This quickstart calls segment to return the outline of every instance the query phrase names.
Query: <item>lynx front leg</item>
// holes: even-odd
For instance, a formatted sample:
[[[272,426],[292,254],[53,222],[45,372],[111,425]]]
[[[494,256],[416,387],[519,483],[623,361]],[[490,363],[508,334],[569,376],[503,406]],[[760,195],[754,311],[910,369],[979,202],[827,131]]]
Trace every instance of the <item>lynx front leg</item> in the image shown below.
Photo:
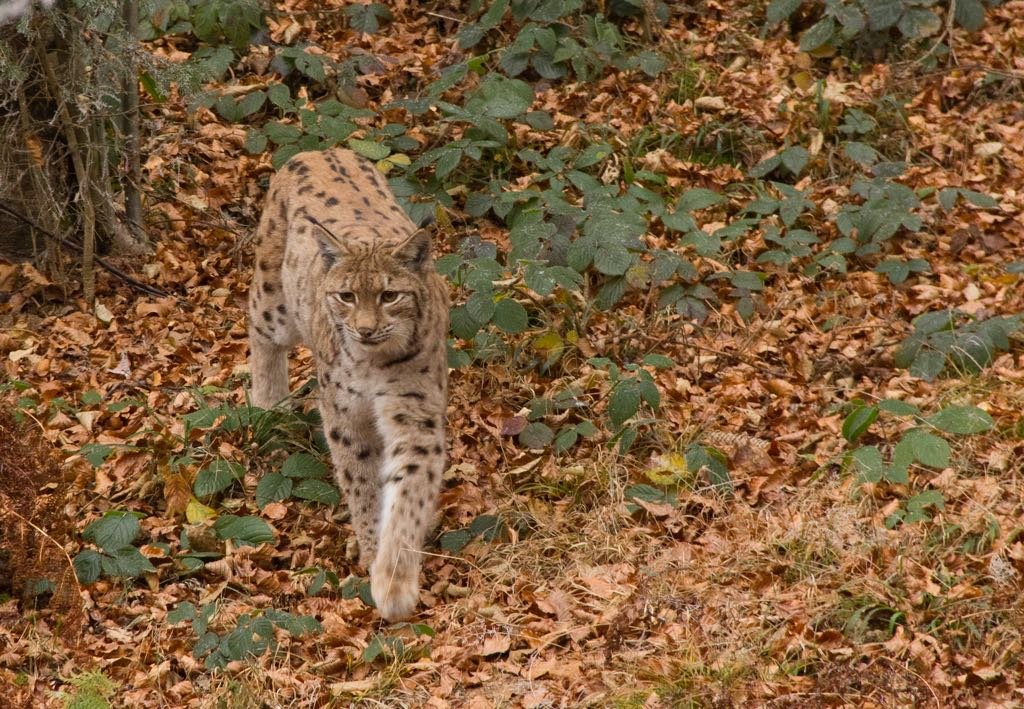
[[[379,493],[379,473],[381,458],[382,442],[372,422],[372,413],[369,407],[356,399],[347,399],[335,393],[341,388],[334,386],[329,373],[319,375],[324,387],[322,412],[325,436],[330,449],[336,483],[346,498],[360,550],[360,565],[368,569],[374,558],[377,546],[377,531],[380,516]]]
[[[252,399],[253,405],[267,410],[289,395],[287,357],[290,347],[277,344],[269,333],[253,322],[250,326],[250,364]]]
[[[390,622],[408,617],[417,606],[419,593],[419,577],[424,539],[434,521],[444,464],[443,406],[438,405],[409,407],[410,398],[378,402],[378,414],[388,444],[381,473],[382,491],[380,508],[381,512],[377,552],[371,570],[371,592],[381,615]]]

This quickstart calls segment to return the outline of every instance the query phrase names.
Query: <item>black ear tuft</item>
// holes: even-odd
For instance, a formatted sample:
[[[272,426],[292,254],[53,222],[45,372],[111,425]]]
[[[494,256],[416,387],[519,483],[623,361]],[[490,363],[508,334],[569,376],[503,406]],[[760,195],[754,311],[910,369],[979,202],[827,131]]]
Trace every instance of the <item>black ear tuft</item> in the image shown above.
[[[318,229],[313,229],[313,235],[317,242],[322,259],[323,258],[326,268],[329,269],[337,262],[341,255],[343,249],[341,240],[330,230],[311,215],[306,218]]]
[[[425,229],[419,229],[392,250],[391,255],[398,261],[412,270],[417,271],[422,270],[429,258],[431,244],[429,231]]]

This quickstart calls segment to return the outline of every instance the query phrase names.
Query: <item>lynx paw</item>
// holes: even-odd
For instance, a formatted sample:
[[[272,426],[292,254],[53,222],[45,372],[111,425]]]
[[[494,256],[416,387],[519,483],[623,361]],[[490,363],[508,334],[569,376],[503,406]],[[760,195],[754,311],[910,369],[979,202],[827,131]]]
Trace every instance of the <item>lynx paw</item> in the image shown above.
[[[386,564],[383,555],[378,555],[371,569],[371,593],[378,610],[382,617],[390,622],[395,622],[408,618],[414,612],[419,600],[418,565],[408,563]]]

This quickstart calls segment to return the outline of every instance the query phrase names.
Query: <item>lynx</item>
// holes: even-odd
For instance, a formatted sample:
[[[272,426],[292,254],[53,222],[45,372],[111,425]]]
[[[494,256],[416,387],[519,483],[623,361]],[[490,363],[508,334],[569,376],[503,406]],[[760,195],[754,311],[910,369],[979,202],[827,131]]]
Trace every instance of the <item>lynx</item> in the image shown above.
[[[361,565],[370,569],[371,593],[381,615],[390,622],[409,617],[418,603],[422,544],[436,512],[445,456],[444,420],[447,397],[446,333],[448,328],[448,298],[445,283],[434,270],[428,232],[417,229],[395,201],[382,174],[372,164],[346,149],[297,154],[273,177],[256,238],[255,269],[250,291],[250,362],[253,404],[266,409],[288,396],[287,354],[300,341],[312,349],[320,390],[320,408],[338,486],[345,494],[358,541]]]

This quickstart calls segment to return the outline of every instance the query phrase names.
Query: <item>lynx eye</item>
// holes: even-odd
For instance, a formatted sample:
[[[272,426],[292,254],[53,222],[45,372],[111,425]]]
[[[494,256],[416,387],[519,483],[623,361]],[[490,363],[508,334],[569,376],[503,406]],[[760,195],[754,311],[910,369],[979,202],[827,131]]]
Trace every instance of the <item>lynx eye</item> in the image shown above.
[[[400,292],[388,290],[384,290],[380,295],[380,302],[384,304],[390,304],[396,302],[400,298],[401,294]]]
[[[333,294],[336,299],[345,304],[350,305],[356,303],[356,297],[354,293],[350,291],[344,291],[340,292],[337,292]]]

